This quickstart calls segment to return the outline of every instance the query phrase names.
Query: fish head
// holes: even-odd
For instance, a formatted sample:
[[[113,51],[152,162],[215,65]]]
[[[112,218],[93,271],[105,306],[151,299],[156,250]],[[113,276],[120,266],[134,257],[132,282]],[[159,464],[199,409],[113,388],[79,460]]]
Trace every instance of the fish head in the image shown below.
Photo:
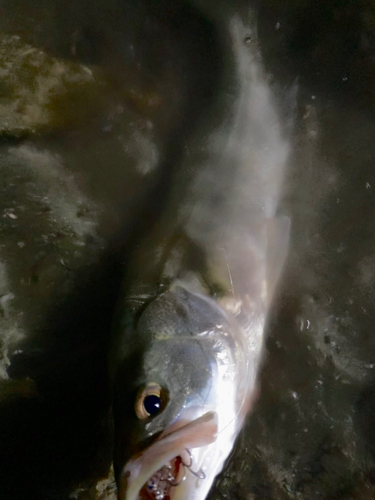
[[[255,377],[251,377],[251,358],[247,352],[245,336],[238,324],[211,298],[178,284],[147,304],[131,328],[131,335],[124,337],[135,339],[130,349],[131,354],[124,357],[117,375],[113,410],[115,434],[115,446],[114,461],[119,500],[204,500],[216,476],[221,470],[232,449],[237,435],[243,423],[250,384]]]

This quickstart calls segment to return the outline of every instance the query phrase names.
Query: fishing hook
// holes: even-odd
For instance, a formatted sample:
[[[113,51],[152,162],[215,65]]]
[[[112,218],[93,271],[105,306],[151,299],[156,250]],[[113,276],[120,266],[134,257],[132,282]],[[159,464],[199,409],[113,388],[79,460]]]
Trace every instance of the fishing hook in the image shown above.
[[[197,471],[192,470],[193,460],[192,454],[191,453],[189,449],[185,448],[185,449],[189,456],[189,463],[185,463],[181,456],[181,463],[184,468],[184,474],[182,478],[178,481],[170,474],[167,478],[161,478],[161,482],[162,481],[170,482],[171,486],[176,487],[186,480],[186,469],[188,469],[190,473],[191,473],[199,479],[205,479],[206,475],[202,469],[200,469]]]
[[[198,478],[201,479],[205,479],[206,477],[206,475],[202,469],[200,469],[197,471],[192,470],[193,460],[192,454],[191,453],[189,449],[185,448],[185,449],[188,454],[190,459],[190,463],[188,464],[184,463],[182,459],[181,460],[182,464],[194,475]]]

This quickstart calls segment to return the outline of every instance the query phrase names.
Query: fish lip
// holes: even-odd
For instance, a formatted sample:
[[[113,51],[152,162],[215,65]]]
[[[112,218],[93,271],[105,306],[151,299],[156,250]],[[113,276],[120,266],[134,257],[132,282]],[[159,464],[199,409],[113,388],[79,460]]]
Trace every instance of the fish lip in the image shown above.
[[[119,479],[118,490],[118,500],[138,500],[140,491],[150,478],[166,464],[185,453],[187,449],[199,448],[211,444],[216,440],[218,429],[218,416],[216,412],[211,411],[188,423],[182,421],[180,426],[172,425],[163,432],[154,443],[128,461],[123,468]]]

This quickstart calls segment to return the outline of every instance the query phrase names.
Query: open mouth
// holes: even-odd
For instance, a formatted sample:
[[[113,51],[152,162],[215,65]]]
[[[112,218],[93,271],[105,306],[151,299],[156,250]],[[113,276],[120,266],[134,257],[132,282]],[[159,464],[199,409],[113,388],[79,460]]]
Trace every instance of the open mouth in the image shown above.
[[[185,479],[187,469],[201,480],[205,477],[203,471],[193,472],[191,468],[192,458],[189,449],[198,448],[211,444],[216,440],[218,425],[216,412],[208,412],[201,417],[174,430],[169,433],[165,433],[149,447],[128,462],[123,469],[121,481],[119,485],[119,500],[171,500],[178,485]]]
[[[139,500],[172,500],[174,489],[185,479],[185,470],[181,457],[176,457],[156,472],[141,489],[139,493]]]

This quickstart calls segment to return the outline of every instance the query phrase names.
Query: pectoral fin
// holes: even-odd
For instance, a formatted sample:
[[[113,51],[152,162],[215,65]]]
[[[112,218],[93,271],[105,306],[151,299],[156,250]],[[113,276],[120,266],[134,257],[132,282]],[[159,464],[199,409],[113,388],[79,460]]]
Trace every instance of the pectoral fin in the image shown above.
[[[267,227],[267,294],[269,304],[272,300],[284,266],[288,252],[290,235],[290,230],[291,222],[289,217],[285,216],[281,216],[274,218],[268,220]]]

